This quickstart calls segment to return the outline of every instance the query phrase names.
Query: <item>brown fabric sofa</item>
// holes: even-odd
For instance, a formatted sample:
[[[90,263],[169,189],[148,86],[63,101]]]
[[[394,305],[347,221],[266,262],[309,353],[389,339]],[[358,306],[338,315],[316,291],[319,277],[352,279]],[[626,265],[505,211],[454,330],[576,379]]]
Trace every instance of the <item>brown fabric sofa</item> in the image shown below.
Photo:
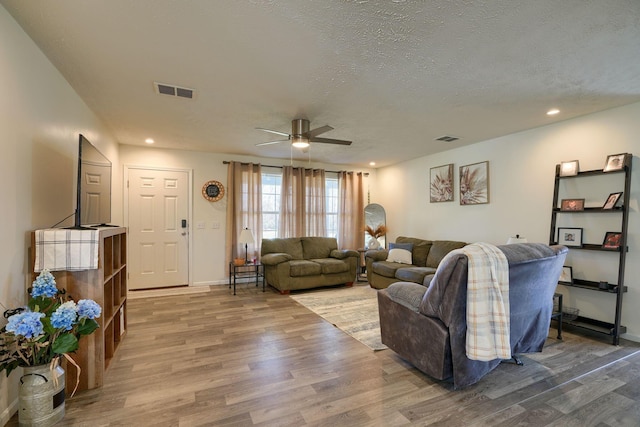
[[[475,383],[500,364],[501,360],[481,361],[469,359],[466,354],[466,332],[467,282],[468,260],[465,254],[455,254],[445,259],[439,266],[428,287],[409,282],[397,282],[378,292],[378,300],[382,342],[399,355],[423,372],[439,380],[453,378],[454,388],[461,388]],[[563,246],[549,246],[538,243],[522,243],[498,246],[506,256],[509,266],[510,342],[512,355],[541,351],[548,335],[553,305],[553,296],[568,249]]]
[[[390,284],[400,281],[412,282],[422,284],[433,276],[439,264],[446,255],[453,250],[463,247],[468,243],[455,241],[439,240],[434,241],[401,236],[396,239],[396,244],[412,244],[411,254],[413,263],[408,264],[386,261],[389,255],[389,250],[369,250],[365,254],[367,277],[370,286],[377,289],[387,288]]]
[[[350,285],[354,282],[360,255],[356,250],[339,250],[336,238],[318,237],[303,237],[299,238],[262,239],[261,259],[267,283],[285,294],[293,290],[306,289],[344,284]]]

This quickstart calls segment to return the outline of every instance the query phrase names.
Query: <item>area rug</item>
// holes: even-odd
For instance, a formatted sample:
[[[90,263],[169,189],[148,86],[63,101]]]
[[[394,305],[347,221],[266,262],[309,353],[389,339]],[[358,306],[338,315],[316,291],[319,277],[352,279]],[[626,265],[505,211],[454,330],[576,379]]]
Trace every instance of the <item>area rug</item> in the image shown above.
[[[377,291],[367,284],[355,285],[351,287],[327,288],[293,294],[290,297],[313,312],[375,351],[388,348],[381,342],[377,300]]]

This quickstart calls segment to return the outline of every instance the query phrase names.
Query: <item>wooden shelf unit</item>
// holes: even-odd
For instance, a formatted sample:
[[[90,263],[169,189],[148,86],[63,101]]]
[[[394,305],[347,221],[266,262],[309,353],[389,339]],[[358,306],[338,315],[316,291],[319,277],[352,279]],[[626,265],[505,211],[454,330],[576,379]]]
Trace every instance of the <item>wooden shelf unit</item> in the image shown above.
[[[59,288],[64,288],[76,302],[81,299],[92,299],[102,307],[102,313],[98,321],[100,327],[92,335],[81,337],[79,350],[70,355],[81,369],[78,391],[101,387],[103,383],[103,376],[127,330],[127,230],[123,227],[100,227],[99,232],[99,252],[98,269],[81,271],[52,271]],[[74,389],[76,382],[76,368],[68,362],[66,368],[67,394]],[[33,259],[31,263],[32,281],[38,275],[33,270]],[[32,232],[32,248],[35,248],[35,233]],[[33,251],[32,258],[36,258]]]
[[[576,175],[570,176],[560,176],[561,165],[556,165],[555,180],[550,231],[549,244],[557,244],[557,221],[559,215],[611,215],[618,216],[622,234],[620,249],[611,249],[603,248],[602,244],[584,243],[579,247],[570,247],[569,250],[579,250],[608,252],[617,254],[617,283],[609,283],[607,289],[599,289],[599,281],[574,279],[572,284],[558,283],[564,286],[611,294],[615,299],[615,310],[612,323],[580,316],[575,320],[565,322],[575,327],[611,336],[613,345],[619,345],[620,335],[626,332],[626,327],[621,324],[621,319],[623,296],[628,290],[624,283],[626,256],[628,251],[627,236],[631,184],[632,154],[626,154],[623,168],[615,171],[592,170],[580,172]],[[579,211],[564,211],[559,208],[559,190],[561,181],[578,179],[586,177],[602,177],[616,174],[622,174],[624,178],[624,191],[622,199],[622,206],[611,209],[604,209],[600,207],[587,207]]]

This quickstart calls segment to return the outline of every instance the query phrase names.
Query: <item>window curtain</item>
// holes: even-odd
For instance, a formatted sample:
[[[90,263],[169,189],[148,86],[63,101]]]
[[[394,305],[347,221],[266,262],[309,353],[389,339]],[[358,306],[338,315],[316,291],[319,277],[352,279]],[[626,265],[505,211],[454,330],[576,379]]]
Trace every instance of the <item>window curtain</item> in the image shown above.
[[[284,165],[282,178],[281,205],[279,231],[280,237],[324,236],[326,232],[325,170],[298,168]]]
[[[248,228],[252,231],[254,238],[254,244],[248,244],[247,255],[248,259],[259,258],[262,238],[262,199],[261,164],[245,164],[238,162],[230,162],[228,166],[227,185],[227,218],[226,241],[227,264],[235,258],[245,258],[245,246],[239,242],[240,233],[244,228]]]
[[[339,191],[338,210],[338,247],[344,249],[356,249],[364,247],[364,203],[363,174],[360,172],[347,172],[343,171],[338,173],[338,187]]]
[[[305,189],[306,193],[305,197],[306,209],[305,213],[306,223],[306,236],[326,236],[326,198],[325,175],[325,170],[313,169],[305,169]]]

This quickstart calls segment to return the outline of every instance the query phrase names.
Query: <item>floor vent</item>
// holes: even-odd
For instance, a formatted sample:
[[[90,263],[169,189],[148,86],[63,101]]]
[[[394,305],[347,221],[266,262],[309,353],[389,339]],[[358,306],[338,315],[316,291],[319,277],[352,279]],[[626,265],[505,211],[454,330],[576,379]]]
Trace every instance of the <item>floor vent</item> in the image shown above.
[[[457,140],[461,138],[458,137],[445,135],[435,139],[437,141],[448,142],[452,142]]]
[[[193,99],[194,93],[193,89],[186,88],[155,82],[154,81],[154,86],[158,94],[162,94],[167,95],[180,97],[189,99]]]

